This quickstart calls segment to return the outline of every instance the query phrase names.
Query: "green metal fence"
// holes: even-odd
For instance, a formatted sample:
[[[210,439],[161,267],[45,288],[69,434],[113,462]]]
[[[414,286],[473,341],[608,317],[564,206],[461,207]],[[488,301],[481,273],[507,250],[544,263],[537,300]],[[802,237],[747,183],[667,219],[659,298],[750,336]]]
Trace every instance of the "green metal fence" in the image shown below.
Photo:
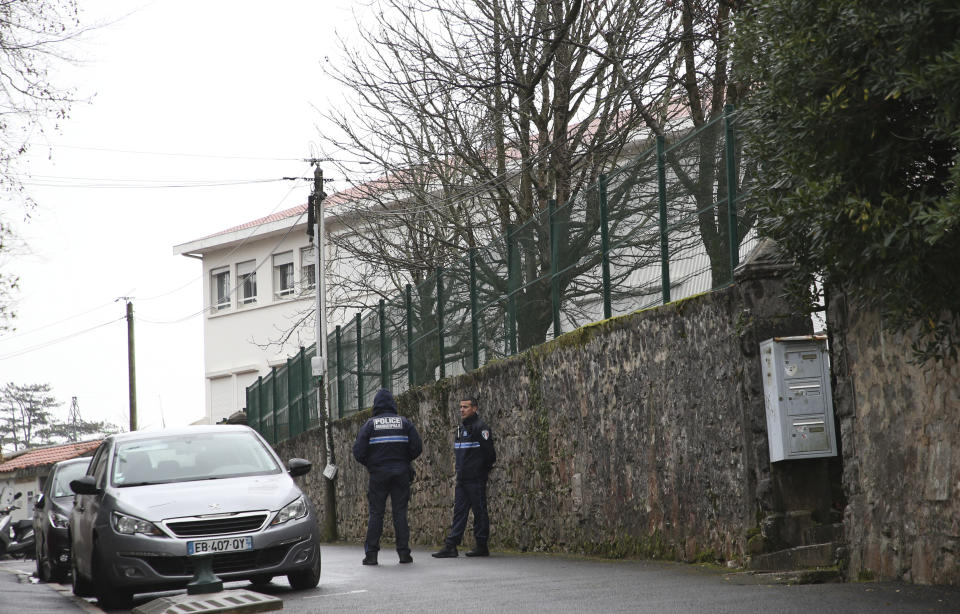
[[[730,107],[725,114],[696,129],[657,139],[657,143],[558,208],[552,201],[543,213],[508,229],[507,234],[469,252],[452,266],[439,270],[391,301],[381,301],[328,336],[329,406],[334,417],[343,417],[371,406],[375,390],[385,386],[398,393],[415,386],[475,369],[494,359],[512,355],[591,322],[676,300],[732,283],[733,269],[757,241],[743,214],[753,172],[743,163],[736,137],[736,115]],[[248,422],[273,442],[301,432],[317,423],[315,382],[309,376],[309,359],[316,352],[312,346],[247,389]]]
[[[301,347],[299,353],[288,359],[286,365],[279,368],[273,368],[269,374],[264,377],[259,377],[257,381],[246,389],[247,424],[256,429],[271,443],[278,442],[303,432],[319,424],[316,381],[310,375],[310,361],[315,355],[315,347],[307,349]]]

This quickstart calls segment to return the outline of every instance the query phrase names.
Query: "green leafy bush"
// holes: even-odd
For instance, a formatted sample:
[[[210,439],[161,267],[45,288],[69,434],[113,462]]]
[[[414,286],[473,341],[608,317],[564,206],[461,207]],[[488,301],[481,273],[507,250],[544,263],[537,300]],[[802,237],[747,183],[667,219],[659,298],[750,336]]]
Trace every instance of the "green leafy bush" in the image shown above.
[[[738,14],[736,50],[742,80],[753,84],[753,93],[745,104],[744,126],[751,154],[763,162],[755,196],[763,233],[776,239],[796,260],[798,280],[821,274],[827,284],[842,289],[859,304],[880,309],[889,329],[913,332],[919,359],[956,357],[960,340],[960,167],[960,8],[954,0],[757,0]]]

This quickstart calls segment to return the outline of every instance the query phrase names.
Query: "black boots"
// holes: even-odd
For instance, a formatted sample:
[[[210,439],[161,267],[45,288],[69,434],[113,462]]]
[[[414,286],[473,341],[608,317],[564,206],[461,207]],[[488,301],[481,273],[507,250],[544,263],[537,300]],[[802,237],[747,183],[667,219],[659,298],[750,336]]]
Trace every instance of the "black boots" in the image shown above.
[[[469,551],[465,553],[467,557],[489,557],[489,551],[487,545],[478,543],[474,549]]]
[[[399,564],[405,564],[412,563],[413,559],[409,551],[407,552],[399,553]]]
[[[453,558],[458,556],[457,548],[454,546],[445,545],[443,549],[431,555],[435,558]],[[488,557],[490,554],[487,545],[478,543],[474,549],[465,553],[467,557]]]
[[[362,562],[363,565],[378,565],[378,552],[367,552]]]

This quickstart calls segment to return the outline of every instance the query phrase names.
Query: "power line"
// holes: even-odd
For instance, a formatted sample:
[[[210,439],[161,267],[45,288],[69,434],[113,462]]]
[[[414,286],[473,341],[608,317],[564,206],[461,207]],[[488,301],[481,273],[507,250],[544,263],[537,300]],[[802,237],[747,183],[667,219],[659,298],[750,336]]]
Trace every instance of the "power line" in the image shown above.
[[[93,312],[104,308],[113,304],[115,301],[111,301],[90,309],[47,324],[27,331],[22,331],[6,336],[0,336],[0,342],[2,342],[21,337],[30,335],[35,333],[52,327],[62,323]]]
[[[58,179],[85,180],[81,178],[55,178],[51,181],[36,181],[26,180],[22,182],[24,185],[36,187],[46,187],[80,189],[94,188],[99,189],[153,189],[217,187],[258,184],[282,182],[292,180],[284,176],[283,178],[244,180],[203,180],[191,181],[187,180],[175,183],[137,184],[124,184],[123,181],[139,181],[135,180],[114,179],[105,181],[111,181],[117,183],[92,183],[95,179],[90,179],[91,183],[68,183],[58,181]]]
[[[178,152],[163,152],[140,150],[121,149],[102,147],[71,145],[50,143],[32,143],[30,144],[53,148],[75,149],[79,150],[140,155],[171,157],[178,157],[224,159],[267,161],[302,161],[304,158],[296,158],[253,156],[243,156],[227,154],[213,154]]]
[[[274,252],[286,239],[303,218],[306,213],[306,209],[304,212],[300,213],[284,234],[268,252],[261,261],[259,261],[253,271],[254,274],[271,258]],[[204,313],[212,306],[210,305],[205,305],[202,309],[177,319],[168,321],[141,320],[149,323],[162,325],[177,324]],[[250,274],[242,276],[237,275],[236,284],[230,288],[229,295],[233,295],[243,283]]]
[[[111,320],[89,328],[66,335],[62,337],[27,348],[15,351],[4,355],[0,355],[0,361],[17,357],[41,349],[54,345],[78,336],[109,325],[122,320],[126,319],[125,316],[120,318]]]
[[[251,231],[244,238],[225,255],[219,259],[217,263],[211,266],[211,268],[216,268],[229,262],[232,255],[238,251],[256,232],[262,226],[267,223],[269,216],[279,209],[280,207],[293,192],[298,184],[294,184],[281,198],[269,213],[263,217],[263,221],[249,229]],[[199,277],[195,277],[186,283],[173,289],[163,293],[142,299],[140,301],[150,301],[170,295],[183,289],[199,280],[203,280],[204,275],[202,272]],[[305,170],[309,169],[308,165]],[[159,322],[150,322],[153,323],[161,323]]]
[[[105,147],[29,142],[30,145],[46,147],[53,149],[60,148],[102,152],[164,157],[200,158],[215,159],[262,161],[290,161],[301,162],[308,159],[300,157],[245,156],[241,155],[186,152],[165,152],[142,150],[135,150]],[[352,163],[357,161],[344,159],[326,158],[326,161],[346,163]]]

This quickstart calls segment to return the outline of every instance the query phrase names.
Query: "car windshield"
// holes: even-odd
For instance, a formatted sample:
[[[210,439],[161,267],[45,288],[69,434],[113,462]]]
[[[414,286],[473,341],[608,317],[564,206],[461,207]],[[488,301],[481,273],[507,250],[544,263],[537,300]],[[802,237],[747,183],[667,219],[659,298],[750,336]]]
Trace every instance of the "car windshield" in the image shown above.
[[[69,485],[71,481],[78,479],[85,474],[89,466],[89,462],[83,463],[71,463],[60,466],[57,470],[53,487],[52,494],[53,498],[71,497],[75,495]]]
[[[119,487],[279,473],[281,468],[259,439],[251,432],[234,432],[208,433],[173,436],[159,436],[153,439],[142,439],[121,443],[116,447],[111,478],[112,484]]]

